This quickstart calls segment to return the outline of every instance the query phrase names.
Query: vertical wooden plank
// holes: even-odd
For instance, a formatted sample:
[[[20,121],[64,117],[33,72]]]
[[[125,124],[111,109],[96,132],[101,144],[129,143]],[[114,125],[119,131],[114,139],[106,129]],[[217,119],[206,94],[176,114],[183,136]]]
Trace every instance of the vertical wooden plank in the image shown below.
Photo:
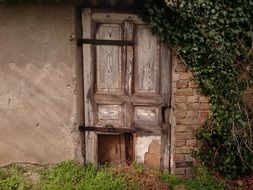
[[[120,135],[120,152],[121,150],[120,155],[121,155],[120,160],[121,162],[125,162],[126,160],[126,140],[124,134]]]
[[[162,44],[161,45],[161,83],[161,93],[163,101],[163,103],[162,101],[163,106],[170,106],[171,102],[170,103],[171,98],[172,82],[172,58],[171,49],[168,45]]]
[[[171,139],[170,134],[170,116],[171,102],[172,82],[172,59],[171,48],[164,44],[162,44],[161,47],[161,68],[162,66],[161,75],[161,85],[162,105],[162,113],[163,117],[161,145],[161,169],[164,170],[169,170],[170,168],[170,143]]]
[[[84,76],[84,92],[85,114],[85,125],[88,126],[92,126],[94,123],[94,112],[93,107],[94,109],[93,103],[94,91],[93,93],[94,78],[93,74],[94,72],[92,64],[93,60],[92,51],[92,45],[88,44],[83,44],[83,58],[84,68],[83,66],[84,72],[83,70]],[[98,164],[97,155],[98,150],[97,143],[97,134],[94,132],[85,132],[85,153],[86,163],[92,163],[96,165]],[[84,9],[82,14],[83,34],[83,38],[87,38],[90,39],[92,35],[92,29],[91,10],[89,9]]]
[[[136,39],[137,45],[136,43],[135,54],[135,93],[144,93],[148,95],[152,94],[159,94],[159,85],[160,57],[160,46],[159,39],[151,33],[150,28],[146,25],[138,25],[137,30]]]
[[[133,65],[134,57],[133,59],[134,53],[134,47],[132,46],[125,46],[124,49],[123,54],[125,66],[125,90],[126,95],[131,96],[132,96],[133,92],[132,93],[133,83]],[[134,38],[134,23],[131,21],[124,21],[123,24],[123,28],[124,34],[123,39],[126,40],[132,41]],[[126,127],[131,127],[133,123],[133,107],[131,102],[126,102],[126,123]]]
[[[126,82],[125,87],[127,95],[132,95],[132,91],[133,73],[133,46],[125,46],[124,48],[125,52],[124,53],[126,68]],[[132,21],[124,21],[123,26],[124,24],[124,40],[127,40],[132,41],[134,36],[134,25]]]

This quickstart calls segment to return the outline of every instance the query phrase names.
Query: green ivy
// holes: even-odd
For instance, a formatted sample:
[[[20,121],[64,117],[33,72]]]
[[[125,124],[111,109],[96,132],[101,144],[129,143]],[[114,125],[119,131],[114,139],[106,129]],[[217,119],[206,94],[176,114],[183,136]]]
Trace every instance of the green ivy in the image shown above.
[[[194,73],[195,79],[201,92],[208,97],[211,105],[211,113],[206,125],[196,131],[196,137],[202,142],[202,146],[195,154],[203,163],[228,178],[237,178],[252,173],[253,157],[253,131],[251,114],[243,99],[244,90],[248,87],[252,87],[253,81],[253,63],[252,59],[253,29],[253,0],[169,0],[165,1],[161,0],[147,0],[139,12],[144,21],[149,23],[153,32],[161,37],[162,41],[174,47],[178,47],[177,51],[181,58],[191,69]]]

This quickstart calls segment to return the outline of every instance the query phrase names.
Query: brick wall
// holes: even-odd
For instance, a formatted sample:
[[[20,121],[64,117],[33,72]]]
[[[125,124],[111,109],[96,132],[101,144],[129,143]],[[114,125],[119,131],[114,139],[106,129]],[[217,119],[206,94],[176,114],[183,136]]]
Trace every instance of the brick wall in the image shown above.
[[[210,108],[208,101],[206,97],[197,92],[197,86],[193,79],[193,75],[187,68],[184,64],[180,63],[178,59],[173,60],[173,72],[172,76],[173,80],[172,87],[172,145],[172,171],[174,174],[186,177],[190,176],[192,173],[192,167],[196,162],[192,157],[192,150],[198,147],[197,140],[193,138],[193,133],[195,129],[203,125],[207,119]]]

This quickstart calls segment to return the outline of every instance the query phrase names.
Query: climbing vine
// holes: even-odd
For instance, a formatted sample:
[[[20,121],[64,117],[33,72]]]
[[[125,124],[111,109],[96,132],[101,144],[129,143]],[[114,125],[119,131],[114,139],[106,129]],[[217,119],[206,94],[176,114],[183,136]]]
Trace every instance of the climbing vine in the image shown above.
[[[193,72],[200,91],[208,97],[211,107],[211,113],[205,125],[196,131],[196,138],[202,142],[202,146],[194,155],[206,165],[228,178],[237,178],[241,176],[252,174],[253,158],[253,131],[252,108],[248,107],[243,97],[244,91],[248,88],[252,88],[253,80],[253,0],[169,0],[165,1],[161,0],[147,0],[139,12],[144,21],[149,23],[153,32],[159,35],[164,42],[169,44],[173,47],[177,47],[177,51],[184,63],[188,65]]]

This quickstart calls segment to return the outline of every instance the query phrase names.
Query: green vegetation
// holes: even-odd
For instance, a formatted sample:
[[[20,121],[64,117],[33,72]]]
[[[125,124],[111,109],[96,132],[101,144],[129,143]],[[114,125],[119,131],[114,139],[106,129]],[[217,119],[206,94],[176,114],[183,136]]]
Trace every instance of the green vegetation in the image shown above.
[[[243,97],[245,89],[253,87],[253,0],[244,1],[240,0],[159,0],[147,0],[141,8],[139,12],[144,21],[148,22],[153,32],[161,37],[162,40],[173,47],[177,47],[177,51],[182,60],[194,73],[195,79],[201,92],[208,97],[211,105],[211,113],[206,124],[196,132],[196,137],[202,142],[202,146],[199,151],[195,152],[195,156],[206,165],[225,177],[235,179],[252,173],[253,157],[253,115],[250,108],[245,102]]]
[[[132,164],[134,168],[137,173],[142,174],[145,170],[145,166],[144,165],[139,163],[135,161],[132,163]]]
[[[107,166],[96,169],[94,166],[90,165],[83,167],[72,161],[66,161],[50,168],[34,168],[15,166],[15,165],[2,169],[0,167],[0,190],[127,190],[150,189],[157,189],[162,190],[168,189],[168,187],[174,188],[178,186],[181,186],[187,189],[196,190],[220,190],[225,189],[223,185],[218,183],[210,174],[209,172],[204,169],[196,169],[197,173],[196,178],[187,180],[182,180],[170,174],[161,174],[157,171],[153,171],[144,167],[143,165],[135,163],[129,166],[125,165],[115,166]]]
[[[193,190],[226,190],[225,185],[217,181],[210,173],[207,169],[203,168],[197,168],[195,169],[196,177],[193,179],[180,179],[177,177],[173,175],[169,174],[163,174],[161,177],[164,182],[168,183],[172,190],[176,188],[181,187],[182,189]]]
[[[73,189],[78,190],[112,190],[116,189],[121,190],[129,189],[127,182],[123,175],[114,175],[112,169],[108,167],[102,167],[97,170],[94,166],[90,165],[86,167],[82,167],[76,163],[71,161],[63,162],[53,168],[41,171],[41,179],[36,189],[47,190],[69,190]]]
[[[15,166],[11,166],[8,170],[6,169],[0,169],[0,190],[26,190],[31,188],[31,183],[29,183],[27,179],[23,176],[24,171],[21,167]]]

